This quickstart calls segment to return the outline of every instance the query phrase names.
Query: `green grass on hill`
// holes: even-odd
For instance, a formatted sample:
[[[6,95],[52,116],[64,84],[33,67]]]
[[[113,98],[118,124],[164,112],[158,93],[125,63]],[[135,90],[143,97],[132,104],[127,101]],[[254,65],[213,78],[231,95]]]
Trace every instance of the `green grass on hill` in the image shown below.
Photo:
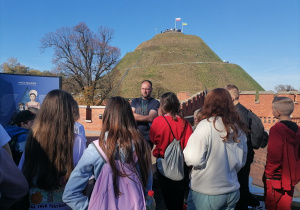
[[[140,82],[145,79],[150,79],[153,83],[153,89],[158,88],[174,92],[187,91],[193,94],[205,89],[212,89],[218,87],[223,87],[228,84],[235,84],[242,90],[264,90],[250,75],[239,66],[235,64],[225,63],[197,36],[187,35],[180,33],[164,33],[157,35],[153,38],[139,45],[134,52],[127,53],[113,71],[117,71],[119,76],[116,81],[119,83],[119,89],[114,93],[125,97],[132,98],[140,96]]]

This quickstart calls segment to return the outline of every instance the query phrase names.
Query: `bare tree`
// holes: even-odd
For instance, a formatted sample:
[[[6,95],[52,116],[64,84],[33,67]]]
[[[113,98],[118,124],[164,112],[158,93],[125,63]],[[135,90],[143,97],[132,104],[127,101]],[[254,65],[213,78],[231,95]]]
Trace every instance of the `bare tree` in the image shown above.
[[[101,88],[101,82],[117,63],[120,56],[120,49],[109,45],[113,37],[113,31],[110,29],[102,27],[99,28],[97,33],[92,32],[85,23],[80,23],[72,28],[67,27],[63,27],[53,32],[48,33],[41,39],[41,48],[43,52],[47,48],[54,47],[54,56],[53,63],[56,64],[57,69],[62,72],[69,78],[75,80],[80,88],[84,98],[84,102],[88,105],[94,105],[101,104],[105,97],[101,94],[97,94],[97,90]],[[109,86],[109,91],[112,89]]]
[[[275,86],[275,89],[277,92],[282,91],[296,91],[298,90],[293,87],[294,86],[288,85],[284,85],[280,84],[280,85]]]

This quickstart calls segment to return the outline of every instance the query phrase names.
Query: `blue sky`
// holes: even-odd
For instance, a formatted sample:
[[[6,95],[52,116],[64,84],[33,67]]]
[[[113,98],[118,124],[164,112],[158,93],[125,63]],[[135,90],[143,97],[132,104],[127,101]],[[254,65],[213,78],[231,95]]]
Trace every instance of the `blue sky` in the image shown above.
[[[53,52],[50,48],[45,53],[40,52],[40,40],[47,32],[53,32],[58,28],[66,26],[71,27],[81,22],[85,22],[91,30],[96,31],[100,25],[114,29],[114,38],[111,44],[121,49],[121,58],[128,52],[132,52],[139,44],[152,38],[156,33],[155,27],[158,33],[168,28],[174,28],[176,16],[188,24],[184,29],[184,33],[199,36],[222,59],[239,65],[249,74],[266,90],[273,90],[277,84],[289,84],[299,90],[300,86],[300,0],[188,0],[184,1],[174,0],[154,0],[150,1],[140,0],[111,0],[107,1],[91,0],[0,0],[0,63],[6,62],[9,57],[17,58],[20,63],[31,68],[41,70],[51,70],[54,66],[52,62]],[[177,22],[177,28],[181,28],[181,22]]]

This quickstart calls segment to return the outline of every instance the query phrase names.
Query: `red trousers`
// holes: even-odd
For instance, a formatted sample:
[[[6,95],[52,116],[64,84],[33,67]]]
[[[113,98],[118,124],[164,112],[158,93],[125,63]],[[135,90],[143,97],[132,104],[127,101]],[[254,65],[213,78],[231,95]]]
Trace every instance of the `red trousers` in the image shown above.
[[[286,191],[282,189],[275,189],[272,182],[273,182],[273,180],[267,179],[265,181],[265,201],[266,209],[271,210],[287,210],[291,209],[292,200],[294,191],[294,187],[293,186],[291,191]]]

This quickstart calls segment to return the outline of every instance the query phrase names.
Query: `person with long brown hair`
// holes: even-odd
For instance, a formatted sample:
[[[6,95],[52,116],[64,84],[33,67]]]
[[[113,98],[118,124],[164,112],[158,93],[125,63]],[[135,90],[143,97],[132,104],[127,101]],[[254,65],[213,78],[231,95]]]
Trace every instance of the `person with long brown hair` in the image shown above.
[[[239,199],[239,189],[240,185],[237,176],[237,172],[245,165],[247,154],[247,146],[245,133],[247,129],[240,119],[231,99],[229,92],[222,88],[218,88],[209,92],[205,99],[201,114],[200,121],[194,132],[190,137],[186,147],[183,152],[186,164],[193,167],[190,179],[190,190],[187,202],[188,209],[199,209],[203,210],[210,209],[234,209],[236,204]]]
[[[112,169],[113,175],[113,185],[115,197],[122,196],[122,192],[119,191],[118,184],[118,177],[123,176],[129,176],[118,169],[114,160],[120,160],[135,167],[138,171],[142,186],[143,186],[145,193],[152,188],[151,153],[150,148],[137,128],[134,118],[132,110],[128,101],[121,97],[111,97],[106,107],[103,116],[102,127],[99,139],[99,145],[105,154]],[[91,143],[86,150],[71,175],[64,192],[63,199],[72,209],[87,209],[89,201],[87,196],[83,195],[82,191],[87,185],[89,178],[94,174],[96,181],[105,162],[105,161],[99,154],[99,152],[93,143]],[[135,154],[137,158],[137,163],[135,163],[134,158]],[[123,209],[127,209],[125,205]]]
[[[21,168],[30,186],[29,197],[30,205],[30,209],[40,208],[47,209],[59,209],[61,210],[70,209],[62,200],[62,196],[65,185],[74,167],[82,155],[85,148],[85,141],[78,135],[74,135],[74,113],[78,108],[77,103],[70,94],[62,90],[57,89],[49,92],[46,96],[36,118],[28,137],[23,158],[20,163],[19,168]]]
[[[188,121],[183,118],[180,113],[180,103],[176,95],[172,92],[168,92],[163,94],[160,98],[160,106],[158,111],[159,115],[158,117],[154,119],[153,123],[150,129],[150,139],[156,146],[153,151],[153,156],[157,158],[164,158],[165,150],[173,140],[175,135],[176,140],[180,140],[180,145],[183,151],[185,147],[189,138],[193,131],[191,126]],[[179,181],[175,181],[168,178],[162,174],[157,170],[158,179],[159,183],[163,196],[167,209],[171,210],[178,209],[182,210],[183,206],[185,190],[186,186],[188,183],[188,175],[189,171],[187,166],[185,164],[184,170],[185,174],[183,179]]]

